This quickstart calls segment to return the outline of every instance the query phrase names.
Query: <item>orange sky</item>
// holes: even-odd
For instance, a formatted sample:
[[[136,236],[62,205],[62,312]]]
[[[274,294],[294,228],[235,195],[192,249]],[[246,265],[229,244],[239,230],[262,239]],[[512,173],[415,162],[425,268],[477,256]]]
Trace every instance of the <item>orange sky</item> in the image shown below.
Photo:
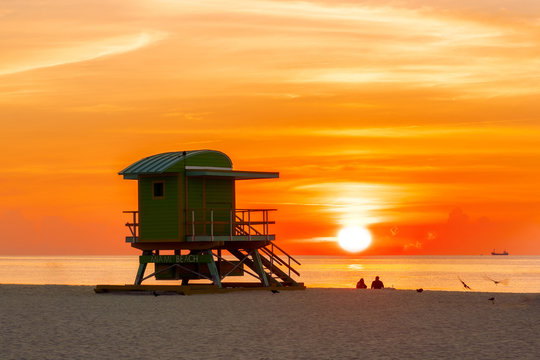
[[[343,254],[335,242],[336,232],[347,223],[368,226],[374,235],[373,245],[363,254],[486,254],[494,248],[516,254],[540,254],[540,3],[536,1],[403,0],[399,1],[209,1],[137,0],[112,2],[95,0],[11,1],[0,3],[0,154],[3,167],[0,176],[0,254],[135,254],[124,241],[126,219],[121,212],[136,208],[136,183],[124,180],[116,173],[137,159],[160,152],[208,148],[226,152],[239,170],[280,171],[280,180],[242,182],[237,185],[239,204],[245,207],[276,207],[278,243],[294,254]]]

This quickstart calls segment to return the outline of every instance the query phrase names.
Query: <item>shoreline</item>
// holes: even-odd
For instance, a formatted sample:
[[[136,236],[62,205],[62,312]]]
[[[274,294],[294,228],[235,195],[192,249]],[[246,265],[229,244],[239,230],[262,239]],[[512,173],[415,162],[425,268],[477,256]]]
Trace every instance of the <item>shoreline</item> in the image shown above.
[[[0,285],[0,345],[5,359],[108,358],[144,358],[148,357],[194,359],[338,359],[394,359],[399,358],[416,359],[439,358],[485,359],[500,358],[537,359],[540,355],[540,322],[540,294],[494,293],[456,291],[370,290],[320,288],[274,293],[267,291],[249,291],[188,296],[165,296],[114,294],[95,294],[91,285],[31,285]]]
[[[450,257],[446,259],[433,259],[425,256],[407,257],[401,260],[380,257],[368,259],[344,260],[346,259],[319,256],[301,259],[302,266],[298,269],[302,275],[297,281],[304,282],[309,288],[354,288],[361,276],[368,283],[378,275],[386,286],[402,289],[413,289],[421,288],[442,291],[459,291],[464,289],[458,278],[462,279],[475,291],[525,293],[540,293],[540,257],[528,257],[524,260],[508,259],[501,261],[476,257],[466,260],[459,257]],[[121,259],[116,257],[107,256],[103,257],[88,257],[83,260],[71,257],[45,259],[19,259],[5,258],[0,261],[0,283],[13,283],[39,285],[45,284],[92,285],[100,284],[117,285],[133,284],[138,266],[138,256]],[[149,279],[143,284],[162,284],[165,282]],[[240,277],[234,281],[248,281],[253,279],[246,277]],[[506,282],[497,285],[488,278]]]
[[[423,292],[459,293],[470,293],[497,294],[531,295],[540,295],[540,292],[517,292],[493,291],[459,290],[461,291],[454,290],[432,289],[425,289],[424,287]],[[48,284],[14,283],[0,283],[0,288],[4,286],[18,286],[41,287],[73,287],[77,288],[86,287],[93,289],[98,285],[78,284]],[[342,290],[346,291],[348,290],[362,292],[374,292],[379,291],[374,289],[357,289],[353,287],[317,287],[306,285],[306,290],[311,290],[317,289],[320,290]],[[404,292],[416,292],[416,289],[394,288],[387,287],[381,290],[387,292],[393,291]],[[111,284],[117,286],[130,285],[132,284]],[[174,284],[165,284],[169,286]],[[155,284],[147,284],[151,286]],[[300,291],[306,291],[304,290],[297,290]]]

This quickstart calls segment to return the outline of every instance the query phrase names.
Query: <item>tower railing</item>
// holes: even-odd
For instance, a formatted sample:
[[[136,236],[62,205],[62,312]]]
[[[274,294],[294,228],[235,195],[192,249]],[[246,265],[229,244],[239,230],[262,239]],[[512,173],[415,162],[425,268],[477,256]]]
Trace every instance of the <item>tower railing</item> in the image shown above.
[[[139,211],[123,211],[123,213],[133,214],[132,215],[132,222],[128,222],[124,225],[130,230],[131,236],[126,236],[126,242],[130,243],[134,243],[138,241],[139,233],[139,221],[138,219]]]
[[[275,224],[275,221],[270,219],[270,212],[277,210],[275,209],[230,209],[216,208],[208,209],[195,208],[186,210],[185,225],[185,236],[190,237],[193,242],[198,237],[209,237],[212,242],[215,236],[220,236],[221,240],[225,235],[232,241],[234,237],[242,237],[248,240],[273,240],[273,234],[270,233],[271,225]],[[124,224],[129,229],[131,236],[126,236],[126,242],[131,243],[138,242],[140,232],[139,211],[123,211],[123,213],[131,214],[131,219]]]
[[[205,236],[210,236],[211,240],[216,236],[228,236],[230,241],[239,236],[246,237],[248,241],[254,238],[270,240],[270,226],[276,223],[271,219],[269,213],[277,209],[229,209],[211,208],[201,209],[194,208],[186,210],[186,223],[185,232],[187,237],[191,237],[194,242],[196,237]]]

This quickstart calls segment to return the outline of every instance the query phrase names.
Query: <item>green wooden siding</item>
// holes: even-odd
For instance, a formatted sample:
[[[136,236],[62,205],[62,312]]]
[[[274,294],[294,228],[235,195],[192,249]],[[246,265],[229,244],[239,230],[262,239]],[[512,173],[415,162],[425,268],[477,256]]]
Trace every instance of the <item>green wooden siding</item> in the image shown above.
[[[206,203],[205,206],[208,213],[213,209],[214,217],[214,235],[230,235],[230,224],[220,224],[220,222],[230,222],[230,212],[233,207],[233,201],[234,197],[233,192],[233,179],[225,178],[219,178],[207,177],[205,180],[205,186],[206,194],[205,199]],[[208,233],[210,230],[208,225],[208,227]]]
[[[179,237],[179,228],[181,225],[179,222],[179,176],[149,176],[139,178],[139,196],[140,226],[140,237],[139,241],[155,241],[174,240],[178,241]],[[155,199],[153,196],[153,181],[164,181],[164,197]]]
[[[204,225],[198,222],[204,221],[205,218],[203,196],[203,177],[189,177],[187,181],[188,181],[188,215],[187,213],[188,223],[192,224],[191,223],[193,214],[196,222],[195,226],[195,234],[200,235],[205,233]],[[187,233],[191,234],[193,226],[187,229]]]
[[[233,179],[226,178],[188,177],[188,222],[191,223],[193,211],[195,215],[195,235],[211,235],[211,212],[213,209],[214,219],[214,236],[230,235],[230,212],[233,207],[234,202],[233,185]],[[187,229],[187,234],[191,234],[192,228]],[[220,224],[220,222],[225,222],[228,224]]]
[[[230,235],[230,212],[234,204],[234,178],[204,177],[188,177],[188,210],[186,214],[184,161],[181,161],[167,169],[167,175],[147,175],[139,176],[139,204],[140,242],[180,241],[184,241],[186,234],[191,234],[192,228],[191,223],[192,211],[195,211],[195,235],[211,235],[211,210],[214,209],[214,236]],[[211,151],[202,151],[186,158],[187,166],[225,167],[230,168],[232,165],[230,159],[223,153]],[[164,196],[160,198],[153,197],[153,183],[157,181],[164,181]],[[186,230],[186,220],[189,225]]]

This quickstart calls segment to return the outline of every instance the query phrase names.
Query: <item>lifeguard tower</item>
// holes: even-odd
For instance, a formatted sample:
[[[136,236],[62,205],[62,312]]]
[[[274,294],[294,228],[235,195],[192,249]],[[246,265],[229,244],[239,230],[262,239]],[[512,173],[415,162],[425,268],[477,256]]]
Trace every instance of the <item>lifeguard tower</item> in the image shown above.
[[[126,224],[130,232],[125,241],[133,247],[142,251],[139,261],[139,266],[133,286],[124,286],[123,290],[169,290],[183,293],[220,291],[249,288],[274,289],[305,289],[304,285],[292,278],[300,275],[290,263],[301,264],[274,243],[275,236],[271,231],[274,221],[270,219],[274,209],[245,209],[236,207],[235,195],[236,181],[245,180],[279,178],[278,172],[233,171],[231,159],[222,152],[211,150],[198,150],[162,153],[141,159],[118,173],[126,179],[138,181],[138,210],[124,211],[131,218]],[[179,280],[180,284],[158,287],[141,285],[148,278],[159,280]],[[227,282],[223,280],[233,276],[246,276],[253,281]],[[119,289],[109,285],[97,285],[96,292],[114,291]],[[148,264],[154,264],[153,271],[147,274]]]

